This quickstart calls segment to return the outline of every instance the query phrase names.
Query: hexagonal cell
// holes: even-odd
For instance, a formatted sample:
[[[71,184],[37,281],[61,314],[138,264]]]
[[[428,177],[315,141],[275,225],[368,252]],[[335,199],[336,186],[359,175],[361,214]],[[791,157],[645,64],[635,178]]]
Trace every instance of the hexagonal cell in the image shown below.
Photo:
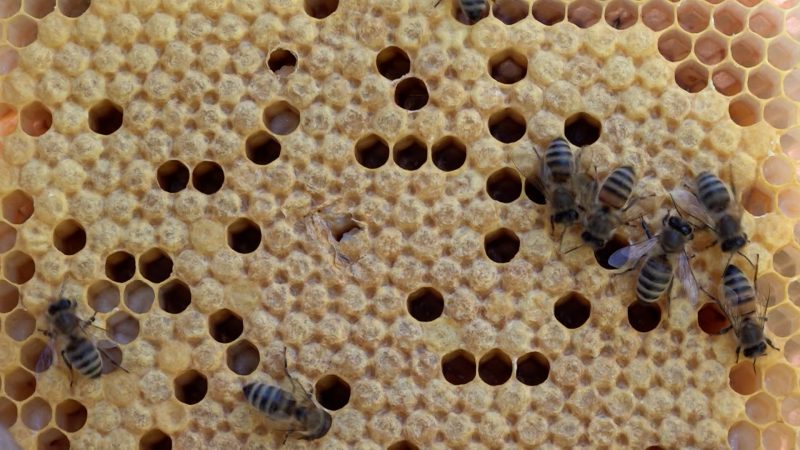
[[[28,255],[20,251],[12,251],[5,256],[3,266],[5,278],[9,281],[16,284],[23,284],[29,281],[35,273],[35,264],[32,258]]]
[[[528,14],[528,3],[523,0],[497,0],[491,3],[493,16],[508,26],[521,21],[526,18]]]
[[[139,450],[172,450],[172,438],[160,430],[155,429],[149,431],[140,438],[139,445]]]
[[[13,16],[16,12],[20,10],[21,2],[23,0],[7,0],[0,3],[0,18],[7,18]]]
[[[123,360],[123,354],[119,346],[115,343],[106,339],[102,339],[97,342],[98,349],[102,349],[101,353],[102,369],[102,374],[105,375],[113,372],[120,368]]]
[[[669,61],[676,62],[685,59],[691,51],[692,47],[690,36],[684,32],[674,29],[664,33],[659,37],[658,44],[658,49],[661,55]]]
[[[792,278],[800,274],[800,250],[794,245],[788,245],[778,250],[773,256],[773,268],[780,274],[788,278]]]
[[[517,171],[507,167],[497,170],[488,177],[486,185],[486,191],[491,198],[499,202],[506,203],[510,203],[519,198],[522,192],[522,181]]]
[[[55,10],[56,0],[26,0],[24,7],[25,12],[31,16],[37,18],[42,18],[49,14]]]
[[[763,448],[768,449],[788,449],[797,448],[796,437],[796,430],[782,423],[774,423],[762,431],[762,440]]]
[[[516,379],[528,386],[536,386],[546,381],[549,376],[550,365],[548,360],[541,352],[530,352],[518,358],[516,365]]]
[[[409,294],[406,304],[410,315],[415,319],[421,322],[430,322],[437,319],[442,315],[444,308],[444,299],[441,293],[432,287],[423,287]]]
[[[411,64],[410,60],[406,52],[400,48],[395,46],[390,46],[381,50],[376,57],[376,65],[379,72],[382,76],[390,80],[395,80],[400,78],[409,73]]]
[[[8,315],[7,317],[5,330],[7,335],[16,341],[21,342],[31,336],[35,330],[36,324],[36,320],[30,313],[25,310],[15,310]]]
[[[675,71],[675,79],[677,84],[684,90],[691,93],[696,93],[702,91],[708,84],[708,80],[709,76],[707,68],[694,60],[689,60],[680,64]]]
[[[759,392],[748,399],[745,405],[745,411],[749,419],[755,423],[762,425],[774,421],[777,417],[777,405],[774,399],[765,393]]]
[[[53,363],[48,359],[53,353],[52,349],[48,347],[47,341],[37,338],[33,338],[26,341],[20,352],[20,361],[25,368],[35,373],[40,373],[46,371]]]
[[[791,99],[800,102],[800,69],[791,72],[785,75],[783,83],[783,87],[785,95]],[[800,142],[800,139],[794,139],[795,147],[797,147],[797,142]],[[795,136],[790,136],[793,138]],[[796,134],[796,132],[792,134]]]
[[[158,248],[153,248],[141,255],[139,259],[139,270],[144,278],[154,283],[160,283],[166,280],[172,274],[173,268],[173,262],[167,254]]]
[[[566,8],[565,4],[558,0],[536,0],[532,6],[532,16],[538,21],[546,25],[553,25],[562,21],[563,21],[566,16]]]
[[[4,426],[7,428],[9,428],[16,423],[17,417],[17,408],[15,403],[4,397],[0,397],[0,426]]]
[[[111,311],[119,305],[120,297],[119,287],[111,282],[104,280],[99,280],[89,287],[87,296],[89,306],[95,311],[103,313]]]
[[[66,255],[74,255],[85,247],[86,243],[86,232],[80,223],[72,219],[68,219],[59,223],[55,228],[53,234],[53,238],[54,246],[61,252]]]
[[[9,46],[0,45],[0,75],[5,75],[9,73],[17,67],[19,62],[19,54],[16,49]]]
[[[797,371],[785,364],[775,364],[765,369],[764,376],[764,387],[768,393],[775,397],[783,397],[792,393],[797,383]]]
[[[717,91],[727,96],[732,96],[740,93],[744,85],[745,74],[744,70],[733,64],[725,63],[715,68],[711,78],[713,84]]]
[[[395,89],[394,100],[397,105],[406,110],[413,111],[419,110],[427,104],[429,99],[429,95],[426,84],[420,78],[410,77],[404,79],[398,83]]]
[[[698,33],[707,29],[709,24],[711,11],[710,7],[703,2],[694,0],[680,2],[677,11],[677,21],[681,28],[690,33]]]
[[[21,409],[20,416],[23,423],[31,430],[40,430],[46,427],[52,417],[52,410],[48,402],[39,397],[35,397],[24,404]]]
[[[209,318],[209,331],[211,335],[217,342],[224,343],[230,343],[237,339],[243,333],[243,321],[241,317],[228,309],[223,309],[213,313]]]
[[[784,421],[790,425],[797,427],[800,426],[800,395],[796,394],[793,394],[784,399],[781,405],[781,416]],[[0,423],[2,423],[2,408],[0,405]]]
[[[16,242],[17,233],[15,228],[5,222],[0,222],[0,253],[4,253],[12,249]]]
[[[186,284],[178,280],[171,280],[159,288],[158,294],[159,306],[166,312],[173,314],[177,314],[185,310],[191,304],[191,291]]]
[[[0,103],[0,137],[9,135],[16,130],[18,118],[17,109],[13,106],[6,103]],[[4,47],[0,47],[0,76],[7,72],[3,72],[3,57]]]
[[[761,107],[758,101],[749,95],[744,94],[731,100],[729,104],[729,116],[735,123],[741,126],[750,126],[758,123],[761,119]]]
[[[60,12],[68,17],[75,18],[80,16],[86,12],[91,4],[91,0],[59,0],[58,4]]]
[[[783,98],[775,98],[769,101],[768,101],[764,108],[764,118],[767,123],[773,127],[779,129],[785,129],[796,124],[797,122],[797,108],[796,104]]]
[[[665,29],[675,22],[675,13],[673,5],[672,5],[665,0],[650,0],[644,5],[642,7],[641,13],[642,21],[646,26],[654,31],[660,31]]]
[[[7,39],[10,44],[18,48],[28,46],[36,40],[38,36],[38,27],[36,21],[24,15],[20,15],[11,19],[7,24]]]
[[[754,67],[764,60],[765,54],[765,48],[764,41],[759,37],[752,33],[746,32],[734,39],[731,44],[731,55],[736,62],[745,67]]]
[[[48,108],[40,102],[36,101],[23,107],[20,114],[20,128],[27,134],[34,137],[40,136],[49,130],[52,125],[52,114]]]
[[[633,2],[629,0],[613,0],[606,5],[604,13],[606,23],[616,29],[627,29],[634,25],[638,20],[638,6]]]
[[[131,342],[138,337],[139,331],[139,323],[137,319],[126,312],[119,311],[106,320],[106,327],[108,336],[116,342],[120,344],[126,344]]]
[[[796,367],[800,367],[800,335],[795,335],[785,343],[783,350],[784,358],[791,364]]]
[[[129,281],[135,274],[136,268],[136,263],[133,255],[125,251],[118,251],[111,254],[106,258],[105,267],[105,271],[106,277],[115,282],[122,283]]]
[[[170,160],[161,164],[157,170],[156,177],[160,188],[165,191],[171,193],[176,193],[185,189],[188,184],[190,175],[189,170],[180,160]]]
[[[155,298],[155,294],[153,288],[143,281],[135,280],[126,286],[124,292],[124,300],[125,304],[132,312],[139,313],[146,313],[151,307]]]
[[[259,131],[248,136],[245,145],[247,158],[254,163],[260,165],[266,165],[271,163],[278,159],[281,153],[281,145],[279,141],[265,131]]]
[[[123,120],[123,111],[122,107],[108,100],[103,100],[90,108],[88,114],[89,127],[93,132],[103,135],[109,135],[115,132],[122,126]]]
[[[75,432],[81,429],[85,425],[87,418],[87,410],[85,406],[76,400],[71,399],[67,399],[56,406],[55,415],[56,423],[58,427],[67,432]]]
[[[339,0],[304,0],[304,11],[310,16],[317,19],[323,19],[334,13],[338,9]]]
[[[224,172],[221,166],[215,162],[211,161],[202,161],[195,166],[192,173],[192,184],[197,190],[207,195],[210,195],[220,190],[224,183],[225,177]]]
[[[731,368],[729,374],[729,385],[734,391],[742,395],[750,395],[754,393],[760,388],[758,378],[756,374],[755,369],[751,361],[741,361],[740,362]]]
[[[336,375],[331,374],[323,377],[318,380],[315,385],[315,396],[318,403],[325,408],[333,411],[341,409],[349,403],[351,392],[350,385],[341,378]]]
[[[34,392],[36,388],[36,379],[31,373],[21,368],[17,368],[4,377],[4,381],[3,385],[6,395],[17,402],[21,402],[29,398]]]
[[[240,340],[226,349],[226,363],[229,369],[235,373],[241,375],[248,375],[256,370],[260,362],[260,353],[256,346],[246,340]]]
[[[464,350],[457,350],[447,354],[442,357],[442,372],[445,379],[450,383],[454,385],[462,385],[468,383],[474,379],[477,371],[477,366],[474,355]]]
[[[770,38],[776,36],[782,31],[783,19],[783,13],[766,1],[750,14],[749,19],[749,29],[752,31],[765,38]]]
[[[410,135],[401,139],[394,144],[393,151],[393,159],[396,164],[403,169],[409,171],[417,170],[423,166],[427,160],[427,156],[428,152],[427,147],[424,143],[414,136]]]
[[[725,37],[714,31],[708,31],[700,36],[695,42],[694,48],[694,52],[700,62],[709,65],[714,65],[724,60],[727,54],[727,42]]]
[[[526,178],[525,181],[524,190],[526,197],[534,203],[540,205],[546,204],[546,199],[543,192],[540,189],[535,182],[530,179]]]
[[[786,30],[795,40],[800,40],[800,10],[796,9],[795,10],[788,12],[786,16],[786,20],[785,24]]]
[[[747,84],[749,91],[758,98],[765,99],[769,99],[774,97],[779,93],[780,87],[780,75],[774,70],[765,65],[763,65],[749,72]]]
[[[523,137],[526,131],[526,122],[523,116],[518,112],[510,108],[506,108],[494,113],[490,116],[488,124],[491,135],[500,142],[507,143],[512,143],[517,141]]]
[[[37,449],[58,450],[69,450],[71,447],[69,439],[64,433],[59,430],[54,428],[50,428],[40,433],[37,437]]]
[[[20,296],[18,288],[4,280],[0,279],[0,313],[7,313],[13,310],[19,302]]]
[[[286,101],[278,101],[265,108],[263,114],[263,122],[272,133],[279,135],[286,135],[291,133],[296,130],[300,122],[300,114],[298,110]]]
[[[493,349],[481,357],[478,366],[478,373],[480,378],[487,384],[493,386],[498,386],[506,383],[511,377],[513,370],[513,364],[511,358],[500,349]]]
[[[565,120],[564,132],[564,136],[571,144],[581,147],[591,145],[599,139],[602,129],[601,121],[588,113],[580,112],[572,115]]]
[[[174,386],[175,396],[180,402],[191,405],[198,403],[205,397],[208,389],[208,384],[206,376],[194,370],[189,370],[177,377],[174,381]]]
[[[702,331],[710,335],[715,336],[719,334],[721,330],[729,325],[727,318],[719,305],[715,302],[710,302],[704,304],[698,311],[698,324]]]
[[[255,251],[260,245],[262,238],[262,233],[260,227],[254,222],[245,218],[239,218],[227,227],[227,242],[229,247],[238,253],[246,254]]]
[[[784,153],[796,160],[800,160],[800,128],[794,128],[785,132],[784,132],[780,139],[781,147]]]
[[[387,447],[387,450],[419,450],[418,446],[406,440],[402,440],[394,443]]]
[[[371,169],[375,169],[380,167],[388,161],[390,152],[389,147],[385,140],[374,134],[360,138],[355,147],[355,156],[358,163],[364,167]]]
[[[745,421],[739,421],[730,427],[728,434],[728,443],[733,450],[745,450],[758,448],[760,437],[760,430],[754,425]]]
[[[484,239],[484,248],[487,256],[493,261],[497,263],[506,263],[510,261],[515,257],[519,250],[520,245],[520,241],[516,234],[511,230],[506,228],[501,228],[487,234]]]
[[[716,29],[728,36],[732,36],[741,32],[744,28],[747,14],[747,10],[741,6],[733,2],[727,2],[714,9],[714,19],[713,23]]]
[[[591,310],[591,304],[584,296],[576,292],[571,292],[557,301],[554,305],[554,315],[559,322],[567,328],[572,329],[576,329],[586,323],[590,316]]]
[[[297,64],[297,56],[292,52],[282,48],[277,48],[270,53],[267,63],[269,69],[277,74],[277,75],[282,76],[288,75],[294,72]]]
[[[800,217],[800,189],[796,187],[790,187],[779,192],[777,202],[778,200],[778,206],[781,212],[788,217],[795,219]]]
[[[790,283],[788,287],[788,294],[789,298],[796,306],[800,306],[800,280],[797,280]],[[799,228],[796,228],[796,232]]]
[[[507,49],[493,55],[489,60],[489,69],[491,77],[502,84],[513,84],[525,78],[528,64],[527,59],[524,55],[512,49]]]
[[[443,171],[448,172],[456,170],[463,166],[466,161],[466,146],[457,137],[451,136],[445,136],[434,143],[431,150],[431,157],[434,164],[437,168]]]
[[[579,0],[569,3],[567,14],[568,20],[580,28],[587,28],[597,23],[602,16],[602,6],[599,2],[592,0]]]
[[[797,310],[793,305],[785,303],[776,306],[770,309],[767,314],[768,320],[766,324],[768,330],[777,337],[788,337],[797,329],[798,323],[800,320]]]
[[[629,324],[636,330],[640,332],[648,332],[653,330],[657,327],[661,320],[661,307],[656,303],[651,303],[636,301],[629,305],[627,312]]]

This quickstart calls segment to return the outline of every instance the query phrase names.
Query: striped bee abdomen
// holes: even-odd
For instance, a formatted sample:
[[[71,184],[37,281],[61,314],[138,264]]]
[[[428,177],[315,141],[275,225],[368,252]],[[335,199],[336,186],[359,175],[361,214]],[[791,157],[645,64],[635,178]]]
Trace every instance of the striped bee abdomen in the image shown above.
[[[728,207],[731,201],[730,193],[724,183],[715,175],[709,172],[704,171],[697,176],[696,181],[698,198],[703,205],[709,212],[718,213],[725,211]]]
[[[636,293],[638,299],[644,302],[656,302],[670,284],[673,274],[672,266],[666,255],[660,255],[658,256],[648,257],[641,269],[637,281]]]
[[[629,166],[623,166],[615,169],[606,177],[598,193],[598,201],[603,204],[616,209],[622,209],[628,201],[631,195],[635,182],[635,173],[633,168]]]
[[[544,163],[549,171],[551,180],[557,183],[565,183],[569,181],[574,170],[573,153],[567,141],[562,138],[555,138],[549,145],[545,153]]]
[[[71,366],[80,373],[90,378],[96,378],[100,376],[102,372],[102,361],[100,353],[92,342],[88,339],[83,337],[78,336],[70,339],[64,350],[64,357],[69,364]]]
[[[252,383],[243,387],[243,391],[248,402],[266,415],[271,419],[276,421],[289,420],[294,417],[297,404],[292,395],[288,392],[276,386],[268,385],[261,383]]]
[[[725,300],[732,308],[736,308],[739,316],[744,317],[755,314],[755,291],[749,281],[741,270],[730,263],[725,269],[723,275],[723,281]]]

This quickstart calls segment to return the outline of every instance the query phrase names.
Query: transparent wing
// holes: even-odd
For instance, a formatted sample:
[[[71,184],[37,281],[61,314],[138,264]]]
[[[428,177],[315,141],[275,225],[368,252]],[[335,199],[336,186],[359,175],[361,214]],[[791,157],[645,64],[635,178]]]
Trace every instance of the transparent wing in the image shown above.
[[[682,252],[678,258],[677,273],[682,285],[684,291],[693,306],[697,307],[698,294],[699,290],[697,282],[691,270],[689,259],[686,253]]]
[[[597,180],[585,173],[580,173],[573,177],[578,206],[584,211],[591,211],[596,203],[598,188]]]
[[[741,317],[738,312],[738,308],[731,304],[731,299],[736,299],[739,295],[733,290],[726,286],[722,286],[722,298],[718,303],[724,313],[727,317],[733,329],[734,333],[738,334],[740,327]]]
[[[627,269],[631,267],[642,257],[648,254],[654,248],[658,241],[658,237],[654,235],[654,237],[638,243],[619,249],[610,256],[608,262],[609,265],[618,269]]]
[[[43,372],[52,366],[55,359],[56,350],[55,341],[55,337],[50,337],[47,343],[41,352],[38,358],[34,367],[34,371],[38,374]]]
[[[710,228],[713,228],[714,220],[710,217],[708,213],[694,193],[684,189],[676,189],[670,192],[670,196],[680,210],[682,214],[684,213],[699,221],[704,225]]]

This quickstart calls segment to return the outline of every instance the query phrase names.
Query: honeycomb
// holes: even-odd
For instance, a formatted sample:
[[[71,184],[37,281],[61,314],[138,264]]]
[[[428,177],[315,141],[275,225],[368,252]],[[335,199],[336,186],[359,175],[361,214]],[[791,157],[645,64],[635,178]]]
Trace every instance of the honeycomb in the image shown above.
[[[334,417],[330,432],[317,442],[286,441],[287,448],[674,448],[793,449],[800,424],[800,195],[798,103],[800,99],[800,7],[796,0],[682,1],[496,0],[483,20],[468,26],[455,1],[399,0],[1,0],[0,16],[0,421],[22,448],[61,449],[277,448],[284,438],[245,402],[240,387],[249,380],[283,384],[283,346],[292,373]],[[743,223],[751,239],[747,254],[760,256],[759,290],[773,295],[765,331],[782,351],[737,363],[732,336],[716,336],[725,319],[711,301],[695,309],[679,294],[667,305],[635,305],[633,276],[612,277],[606,262],[609,252],[643,236],[635,227],[621,230],[607,249],[558,254],[541,195],[525,178],[537,164],[532,151],[560,134],[584,150],[584,164],[605,173],[623,162],[637,167],[642,191],[663,194],[705,168],[737,183],[745,211]],[[42,371],[44,310],[63,288],[85,318],[97,312],[97,339],[117,345],[107,351],[129,374],[109,364],[99,381],[77,377],[73,389],[63,362]],[[712,239],[699,232],[692,265],[700,282],[711,289],[722,270],[717,249],[701,251]]]

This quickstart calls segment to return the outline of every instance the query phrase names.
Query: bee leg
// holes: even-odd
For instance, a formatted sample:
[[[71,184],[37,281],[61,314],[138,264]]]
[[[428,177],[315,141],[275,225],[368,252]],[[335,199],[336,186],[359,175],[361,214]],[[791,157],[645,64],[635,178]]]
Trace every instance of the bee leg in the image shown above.
[[[736,361],[737,365],[739,361],[740,349],[741,351],[741,346],[737,346],[736,349]]]
[[[292,386],[292,390],[296,392],[299,389],[306,397],[310,398],[311,396],[304,388],[303,386],[292,377],[288,370],[288,365],[286,353],[287,349],[284,345],[283,355],[284,353],[284,370],[285,374],[289,381]]]
[[[640,223],[648,239],[652,239],[653,235],[649,228],[647,224],[644,220],[644,216],[640,216]]]
[[[774,345],[769,338],[765,338],[766,343],[775,350],[780,351],[780,349],[774,346]]]

